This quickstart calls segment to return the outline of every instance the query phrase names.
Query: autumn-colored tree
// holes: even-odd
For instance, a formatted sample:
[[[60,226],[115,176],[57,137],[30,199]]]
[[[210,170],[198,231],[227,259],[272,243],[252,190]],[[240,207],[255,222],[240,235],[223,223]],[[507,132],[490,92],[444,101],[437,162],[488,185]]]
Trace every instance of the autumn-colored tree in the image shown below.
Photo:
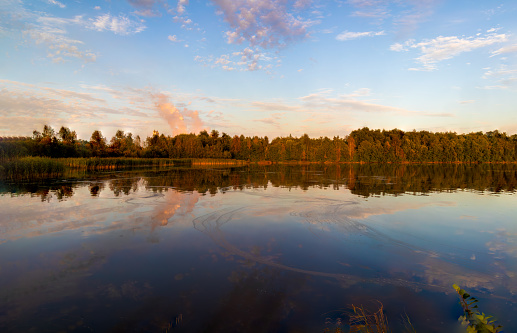
[[[99,130],[95,130],[92,134],[89,142],[89,146],[92,154],[92,156],[102,157],[107,155],[107,148],[106,139]]]

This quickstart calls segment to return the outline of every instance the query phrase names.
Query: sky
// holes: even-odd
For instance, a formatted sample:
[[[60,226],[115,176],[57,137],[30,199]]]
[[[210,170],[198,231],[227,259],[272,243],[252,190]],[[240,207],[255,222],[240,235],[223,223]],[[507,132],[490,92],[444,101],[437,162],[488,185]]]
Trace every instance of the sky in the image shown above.
[[[517,134],[517,1],[509,0],[197,0],[0,0],[0,136],[29,136],[47,124],[58,130],[62,125],[76,131],[79,138],[87,140],[98,129],[109,140],[119,129],[145,138],[155,131],[168,135],[216,130],[232,135],[276,137],[307,134],[311,137],[343,137],[358,128],[445,131],[461,133],[497,130]]]

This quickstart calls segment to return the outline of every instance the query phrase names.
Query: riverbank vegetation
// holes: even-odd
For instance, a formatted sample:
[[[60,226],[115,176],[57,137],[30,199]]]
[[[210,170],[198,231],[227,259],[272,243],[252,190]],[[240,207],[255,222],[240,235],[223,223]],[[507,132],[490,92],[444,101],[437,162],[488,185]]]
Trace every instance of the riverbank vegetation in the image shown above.
[[[55,158],[26,156],[19,158],[11,158],[0,160],[0,179],[5,179],[13,181],[26,180],[32,180],[61,177],[66,173],[68,175],[76,175],[77,171],[100,171],[113,170],[132,169],[146,167],[153,167],[162,168],[175,166],[204,167],[217,165],[218,166],[237,166],[246,164],[246,162],[241,160],[201,159],[180,159],[158,158],[143,158],[107,157],[103,158],[99,157],[79,158]]]
[[[378,302],[378,307],[374,310],[368,309],[362,305],[356,306],[352,304],[348,315],[349,321],[348,320],[349,331],[344,326],[342,320],[338,320],[334,327],[325,327],[324,333],[343,333],[348,331],[350,333],[385,333],[394,332],[390,328],[382,303]],[[497,325],[493,317],[486,314],[480,311],[477,304],[478,300],[470,295],[454,283],[453,287],[458,294],[460,299],[460,304],[464,313],[459,319],[462,326],[466,328],[466,333],[502,333],[502,325]],[[408,315],[406,313],[402,318],[404,329],[400,332],[411,333],[416,333],[417,331],[414,327]]]
[[[62,161],[54,159],[39,157],[24,157],[17,159],[11,159],[4,161],[0,164],[0,179],[21,180],[58,177],[62,175],[65,169],[65,165]]]
[[[306,134],[300,137],[286,136],[271,140],[267,137],[236,135],[232,137],[224,133],[220,134],[217,130],[203,131],[198,134],[181,134],[174,136],[166,136],[155,131],[153,135],[143,140],[139,137],[119,130],[109,141],[97,130],[93,132],[89,140],[79,140],[74,130],[62,126],[58,132],[46,124],[41,132],[34,130],[32,137],[0,137],[0,160],[29,156],[60,158],[83,157],[103,157],[194,159],[216,159],[225,160],[232,159],[256,162],[264,161],[271,162],[376,162],[380,163],[429,162],[451,163],[456,162],[517,162],[517,134],[511,135],[497,131],[457,134],[453,132],[404,131],[396,129],[390,130],[372,130],[367,127],[353,131],[345,137],[329,137],[311,138]]]

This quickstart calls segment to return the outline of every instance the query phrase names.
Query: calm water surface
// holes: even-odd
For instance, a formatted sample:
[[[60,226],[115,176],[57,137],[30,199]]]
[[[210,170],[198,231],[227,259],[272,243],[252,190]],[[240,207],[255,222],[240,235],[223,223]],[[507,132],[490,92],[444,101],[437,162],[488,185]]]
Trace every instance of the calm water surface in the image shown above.
[[[398,331],[403,327],[402,316],[409,316],[417,332],[462,332],[457,320],[462,312],[451,284],[457,283],[479,299],[482,311],[494,315],[507,332],[517,332],[517,205],[515,194],[517,171],[516,166],[500,165],[377,166],[373,165],[335,166],[309,165],[203,169],[151,170],[85,175],[38,184],[1,184],[0,211],[0,331],[5,332],[108,332],[112,331],[169,332],[321,332],[326,328],[342,327],[346,332],[351,303],[376,309],[379,300],[383,304],[393,330]]]

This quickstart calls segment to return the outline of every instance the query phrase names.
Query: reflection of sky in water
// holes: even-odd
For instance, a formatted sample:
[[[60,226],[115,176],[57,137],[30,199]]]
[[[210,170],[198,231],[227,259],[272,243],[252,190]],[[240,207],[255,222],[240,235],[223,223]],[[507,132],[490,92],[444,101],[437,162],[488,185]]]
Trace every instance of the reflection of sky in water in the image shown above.
[[[91,184],[76,184],[73,195],[61,200],[51,194],[45,199],[27,196],[1,196],[0,235],[0,326],[15,331],[68,328],[81,330],[136,329],[159,331],[170,325],[185,331],[251,330],[258,327],[271,331],[282,331],[288,328],[321,332],[327,322],[335,322],[349,304],[366,304],[374,299],[381,300],[392,316],[408,313],[419,332],[455,331],[460,310],[451,287],[456,282],[480,298],[482,311],[497,315],[508,330],[517,329],[510,314],[515,311],[517,287],[517,226],[515,219],[515,197],[509,194],[493,195],[468,192],[438,193],[423,196],[407,195],[363,198],[352,194],[344,188],[337,190],[312,188],[307,191],[269,186],[265,189],[227,190],[215,195],[147,187],[144,182],[133,183],[126,192],[108,191],[109,181],[102,191],[93,193]],[[430,320],[440,327],[426,327]]]

